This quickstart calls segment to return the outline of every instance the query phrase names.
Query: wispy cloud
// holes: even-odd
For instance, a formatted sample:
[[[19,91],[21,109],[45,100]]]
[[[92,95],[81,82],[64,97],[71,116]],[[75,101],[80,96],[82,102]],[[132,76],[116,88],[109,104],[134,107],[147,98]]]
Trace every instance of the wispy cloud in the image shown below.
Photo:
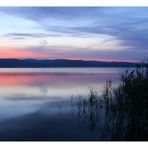
[[[53,34],[41,33],[8,33],[3,36],[5,37],[10,37],[16,39],[20,39],[23,38],[21,39],[28,38],[38,38],[51,37],[58,37],[61,35],[57,34]]]

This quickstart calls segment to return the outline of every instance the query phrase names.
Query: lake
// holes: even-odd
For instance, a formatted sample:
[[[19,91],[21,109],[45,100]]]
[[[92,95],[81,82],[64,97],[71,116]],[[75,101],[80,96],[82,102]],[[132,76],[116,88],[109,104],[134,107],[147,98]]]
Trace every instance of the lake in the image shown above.
[[[102,134],[102,130],[103,120],[92,129],[89,128],[89,123],[80,121],[82,120],[75,113],[76,108],[71,106],[71,99],[73,95],[75,98],[80,95],[87,97],[91,88],[95,89],[100,95],[107,80],[112,80],[114,85],[118,84],[121,72],[126,69],[120,68],[42,68],[33,68],[35,69],[23,68],[14,69],[8,68],[2,68],[0,71],[0,140],[24,140],[47,140],[51,141],[58,140],[58,141],[65,140],[106,140]]]

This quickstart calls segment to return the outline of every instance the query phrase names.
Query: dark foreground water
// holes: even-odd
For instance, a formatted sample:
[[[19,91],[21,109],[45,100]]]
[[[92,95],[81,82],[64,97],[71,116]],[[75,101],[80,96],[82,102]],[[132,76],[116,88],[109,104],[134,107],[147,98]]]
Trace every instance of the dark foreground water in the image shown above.
[[[0,140],[50,140],[91,140],[109,140],[104,136],[103,119],[103,114],[100,119],[94,119],[91,117],[87,120],[83,120],[77,111],[77,107],[71,105],[71,95],[75,96],[80,95],[87,96],[89,93],[89,89],[92,88],[96,89],[98,93],[102,92],[104,85],[107,80],[113,80],[115,85],[118,84],[119,76],[123,69],[119,68],[54,68],[56,69],[50,68],[52,69],[0,69]]]

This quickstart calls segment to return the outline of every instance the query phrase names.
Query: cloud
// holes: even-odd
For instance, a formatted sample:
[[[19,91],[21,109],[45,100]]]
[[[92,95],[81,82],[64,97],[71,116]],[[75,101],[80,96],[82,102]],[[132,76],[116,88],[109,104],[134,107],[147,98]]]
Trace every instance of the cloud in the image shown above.
[[[36,21],[43,21],[44,19],[47,20],[49,18],[54,18],[59,19],[57,18],[65,19],[69,19],[73,20],[74,19],[87,17],[88,19],[88,16],[91,17],[97,13],[101,13],[101,10],[104,8],[90,7],[1,7],[0,10],[2,12],[8,14],[17,16]]]
[[[33,38],[38,38],[53,37],[59,37],[60,35],[59,34],[55,34],[43,33],[8,33],[3,36],[5,37],[10,37],[14,39],[18,39]]]
[[[30,58],[49,59],[73,59],[91,60],[116,61],[127,61],[146,60],[147,58],[147,50],[141,50],[131,49],[127,51],[121,50],[117,51],[103,50],[99,50],[101,51],[95,50],[81,49],[81,48],[76,50],[72,47],[66,47],[50,46],[46,44],[46,45],[35,46],[31,46],[22,48],[10,49],[12,48],[6,48],[5,50],[3,47],[0,51],[1,58]]]
[[[57,48],[50,45],[50,40],[45,39],[48,43],[48,47],[45,43],[42,38],[41,46],[36,47],[36,46],[27,48],[32,51],[42,52],[47,54],[54,53],[55,57],[63,58],[68,56],[72,58],[72,55],[78,58],[95,58],[100,57],[104,58],[127,59],[134,59],[145,58],[148,53],[148,28],[147,30],[148,22],[148,7],[59,7],[1,7],[0,12],[10,15],[12,15],[35,22],[40,26],[39,28],[43,33],[32,33],[10,32],[5,34],[5,37],[9,37],[15,39],[37,38],[56,37],[66,36],[71,37],[81,37],[84,41],[84,38],[89,38],[90,40],[94,37],[99,40],[104,35],[112,37],[103,41],[102,40],[102,45],[107,45],[112,42],[119,41],[118,47],[124,50],[113,52],[109,49],[107,50],[108,46],[105,47],[106,51],[100,51],[99,45],[98,47],[98,51],[94,51],[92,47],[97,48],[98,43],[92,44],[90,41],[90,45],[84,50],[81,48],[72,46],[67,47],[67,45],[63,46],[58,44]],[[46,45],[47,47],[42,47]],[[58,48],[62,48],[62,50]]]
[[[43,41],[40,41],[41,46],[47,46],[48,42],[45,40],[41,40]]]
[[[109,61],[137,61],[146,60],[147,58],[147,50],[138,51],[135,49],[131,49],[127,51],[121,50],[118,51],[102,50],[99,51],[95,50],[82,49],[81,48],[76,50],[72,47],[68,47],[48,46],[45,47],[41,46],[36,46],[34,47],[29,47],[24,50],[26,50],[31,52],[45,55],[50,59],[79,59],[86,60]]]

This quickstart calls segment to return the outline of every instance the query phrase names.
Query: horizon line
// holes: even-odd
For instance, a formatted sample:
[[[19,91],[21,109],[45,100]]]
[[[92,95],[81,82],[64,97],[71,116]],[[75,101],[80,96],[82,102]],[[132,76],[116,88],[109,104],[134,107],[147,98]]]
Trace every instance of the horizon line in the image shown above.
[[[103,62],[121,62],[136,63],[140,63],[144,61],[140,60],[117,60],[105,59],[103,60],[99,59],[101,60],[97,59],[90,59],[86,60],[88,59],[74,58],[49,58],[51,59],[47,58],[0,58],[0,60],[5,59],[10,59],[25,60],[29,59],[32,60],[67,60],[82,61],[86,61],[90,62],[88,61],[92,62],[90,61]]]

